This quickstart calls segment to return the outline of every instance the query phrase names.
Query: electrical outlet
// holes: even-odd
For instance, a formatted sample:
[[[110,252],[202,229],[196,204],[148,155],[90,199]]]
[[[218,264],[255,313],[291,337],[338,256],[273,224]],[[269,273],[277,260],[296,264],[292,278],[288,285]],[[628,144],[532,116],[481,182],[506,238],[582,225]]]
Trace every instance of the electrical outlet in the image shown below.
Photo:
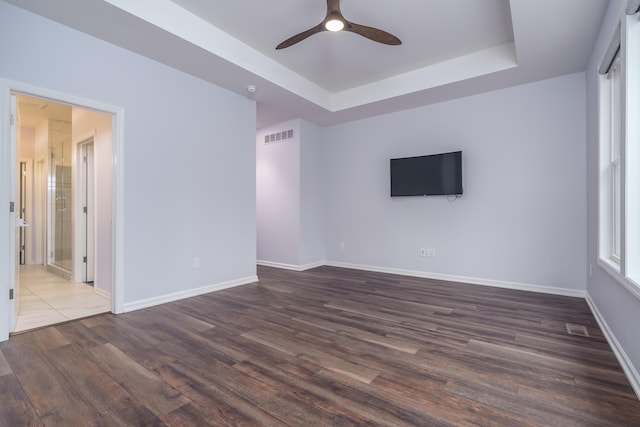
[[[344,242],[340,242],[339,245],[340,249],[343,250],[345,249],[345,244]]]
[[[199,269],[200,267],[200,259],[199,257],[195,257],[193,263],[193,268],[195,269]]]
[[[427,252],[426,248],[421,248],[420,251],[420,255],[421,257],[425,257],[427,256]]]
[[[435,249],[431,248],[427,248],[426,251],[426,256],[429,257],[434,257],[436,256],[436,252]]]

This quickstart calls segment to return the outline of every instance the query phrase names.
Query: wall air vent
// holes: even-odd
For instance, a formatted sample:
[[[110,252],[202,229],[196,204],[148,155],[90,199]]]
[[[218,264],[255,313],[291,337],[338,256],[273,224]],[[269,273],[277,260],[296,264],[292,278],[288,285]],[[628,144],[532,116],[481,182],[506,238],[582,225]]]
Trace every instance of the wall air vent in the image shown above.
[[[581,336],[584,337],[588,337],[590,336],[586,327],[585,326],[566,323],[566,327],[568,334],[573,335]]]
[[[291,139],[295,136],[294,135],[293,129],[289,129],[289,130],[284,131],[265,135],[265,144],[267,144],[281,141]]]

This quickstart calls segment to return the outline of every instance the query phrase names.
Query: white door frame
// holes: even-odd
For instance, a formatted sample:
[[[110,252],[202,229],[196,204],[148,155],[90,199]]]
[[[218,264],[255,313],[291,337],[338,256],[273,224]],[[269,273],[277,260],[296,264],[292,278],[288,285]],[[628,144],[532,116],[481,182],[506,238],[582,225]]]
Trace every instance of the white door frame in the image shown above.
[[[76,182],[74,194],[74,200],[79,201],[76,209],[77,215],[74,227],[77,232],[76,246],[78,251],[87,261],[82,261],[80,256],[74,256],[74,275],[77,282],[86,282],[88,278],[90,282],[94,282],[95,250],[95,217],[96,213],[95,208],[94,154],[94,138],[93,133],[91,136],[79,138],[79,142],[73,141],[77,152],[76,161]]]
[[[117,314],[124,312],[124,183],[124,108],[111,105],[7,79],[0,79],[0,341],[7,340],[14,327],[13,317],[14,303],[8,299],[10,289],[14,287],[16,262],[15,251],[15,214],[9,211],[10,202],[15,202],[15,180],[16,144],[11,142],[15,135],[11,122],[12,94],[21,94],[73,105],[86,109],[98,111],[112,115],[112,256],[112,312]]]
[[[9,145],[1,152],[5,152],[5,164],[3,168],[8,174],[2,181],[6,183],[6,191],[9,197],[8,203],[5,206],[5,212],[8,212],[8,217],[2,223],[7,226],[6,240],[0,236],[0,241],[8,242],[8,252],[4,258],[8,264],[5,267],[0,269],[7,272],[7,285],[5,297],[9,296],[8,303],[8,309],[4,312],[8,312],[9,316],[6,321],[10,330],[15,330],[18,308],[15,303],[17,298],[15,283],[19,280],[19,267],[17,257],[17,237],[16,222],[18,205],[17,201],[16,178],[16,168],[18,159],[17,152],[17,138],[18,130],[17,123],[18,119],[17,112],[17,103],[15,95],[9,95],[9,107],[8,114],[3,115],[10,134],[1,140],[7,141]]]

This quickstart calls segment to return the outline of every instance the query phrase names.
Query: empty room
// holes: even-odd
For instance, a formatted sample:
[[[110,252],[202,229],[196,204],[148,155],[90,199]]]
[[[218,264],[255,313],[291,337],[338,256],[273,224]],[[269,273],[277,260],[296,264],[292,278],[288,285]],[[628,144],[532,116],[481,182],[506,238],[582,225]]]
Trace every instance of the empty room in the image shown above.
[[[0,295],[0,406],[0,425],[334,426],[640,426],[640,121],[640,0],[411,0],[400,2],[352,0],[291,0],[214,2],[199,0],[0,0]]]

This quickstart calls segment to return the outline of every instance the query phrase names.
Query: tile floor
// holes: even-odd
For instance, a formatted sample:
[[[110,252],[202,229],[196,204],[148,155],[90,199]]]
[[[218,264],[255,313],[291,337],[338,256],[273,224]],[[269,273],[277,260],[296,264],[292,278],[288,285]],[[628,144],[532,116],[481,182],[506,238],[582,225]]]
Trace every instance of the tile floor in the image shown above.
[[[26,265],[20,267],[20,286],[18,294],[18,315],[15,332],[19,332],[92,315],[111,311],[111,303],[110,299],[95,292],[93,287],[83,283],[76,283],[68,281],[52,273],[45,270],[44,266],[38,265]]]

